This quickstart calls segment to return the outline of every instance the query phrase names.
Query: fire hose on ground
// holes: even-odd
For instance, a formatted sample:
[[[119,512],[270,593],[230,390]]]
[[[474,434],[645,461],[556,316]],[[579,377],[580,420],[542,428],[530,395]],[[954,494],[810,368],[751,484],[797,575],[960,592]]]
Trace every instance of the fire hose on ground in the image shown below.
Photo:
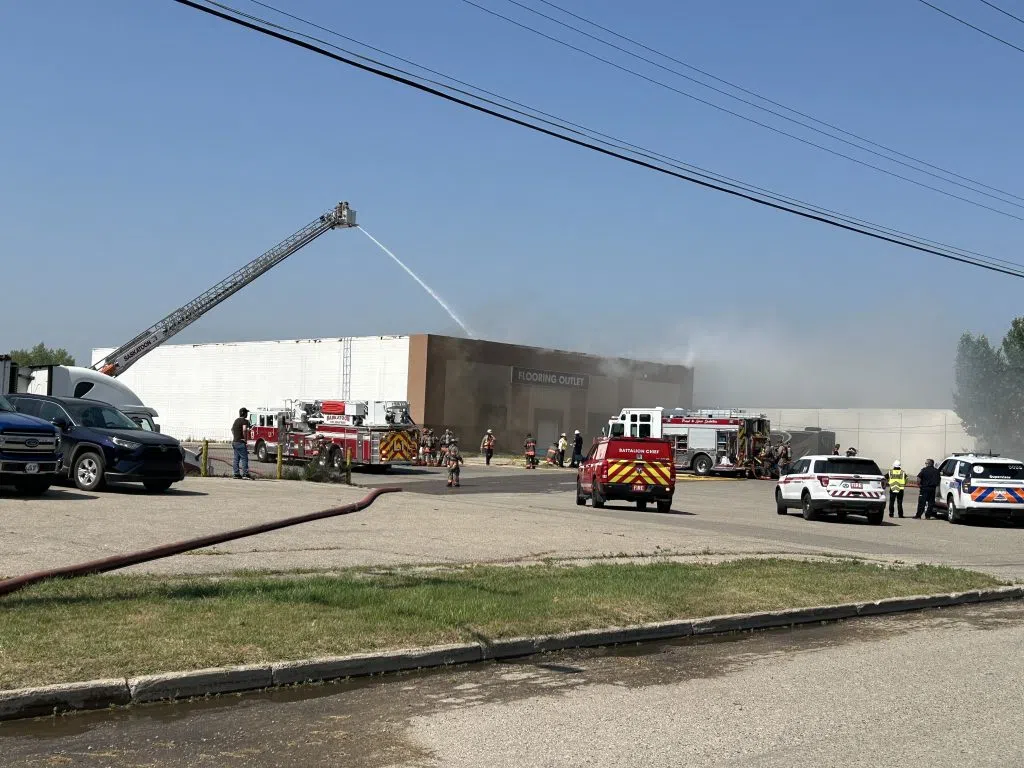
[[[52,579],[67,579],[103,573],[142,563],[164,558],[238,539],[318,520],[350,514],[367,508],[382,494],[401,491],[401,488],[380,488],[373,491],[358,501],[350,504],[304,515],[283,519],[217,534],[209,535],[151,548],[132,553],[96,560],[76,565],[36,572],[0,581],[0,596],[7,595],[36,583]]]

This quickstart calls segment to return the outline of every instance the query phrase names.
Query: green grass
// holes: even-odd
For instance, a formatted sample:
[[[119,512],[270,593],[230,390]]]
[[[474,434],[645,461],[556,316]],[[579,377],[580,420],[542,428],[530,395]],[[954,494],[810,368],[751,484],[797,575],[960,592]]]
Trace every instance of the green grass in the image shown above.
[[[818,562],[777,559],[750,559],[711,565],[669,563],[510,567],[478,566],[457,569],[372,572],[356,569],[330,574],[170,578],[116,575],[42,584],[0,600],[0,689],[78,680],[212,666],[300,658],[477,639],[527,635],[662,620],[984,588],[1000,583],[987,575],[942,567],[884,567],[852,561]]]

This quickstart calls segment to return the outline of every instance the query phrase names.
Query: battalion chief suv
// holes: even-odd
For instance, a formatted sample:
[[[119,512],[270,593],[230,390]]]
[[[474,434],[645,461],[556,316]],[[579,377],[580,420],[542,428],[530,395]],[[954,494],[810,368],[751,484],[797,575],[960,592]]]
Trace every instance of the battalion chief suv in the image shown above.
[[[672,444],[665,438],[602,437],[595,441],[588,455],[580,465],[577,477],[576,503],[582,507],[589,497],[594,508],[602,508],[607,500],[623,500],[635,502],[638,509],[644,510],[649,502],[655,502],[659,512],[668,512],[671,508],[676,479]]]
[[[864,514],[871,524],[880,525],[883,520],[886,498],[884,475],[873,459],[861,457],[845,457],[825,455],[804,456],[794,461],[779,479],[775,491],[776,510],[779,515],[786,515],[789,508],[800,508],[805,519],[811,520],[820,512],[834,512],[842,519],[848,514]]]
[[[80,398],[62,398],[25,394],[11,394],[6,397],[17,411],[48,421],[61,430],[64,471],[80,490],[95,491],[108,482],[141,482],[149,491],[163,491],[184,478],[183,454],[178,441],[170,436],[141,429],[130,418],[113,406],[99,401]]]

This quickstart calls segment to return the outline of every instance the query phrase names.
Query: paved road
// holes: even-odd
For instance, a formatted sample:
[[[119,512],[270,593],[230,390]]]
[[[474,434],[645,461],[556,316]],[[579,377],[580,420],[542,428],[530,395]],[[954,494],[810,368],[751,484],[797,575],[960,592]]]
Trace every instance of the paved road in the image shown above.
[[[1024,742],[1020,719],[1024,706],[1024,606],[1004,603],[704,641],[560,654],[526,660],[343,684],[0,725],[4,766],[174,766],[322,767],[497,768],[529,766],[673,767],[682,765],[784,768],[799,765],[842,766],[1003,767],[1021,764]]]
[[[909,562],[936,562],[979,568],[1005,578],[1024,579],[1024,528],[1001,525],[955,526],[942,521],[888,520],[881,526],[868,526],[862,519],[805,521],[796,514],[777,516],[772,498],[773,484],[759,481],[700,481],[680,483],[670,515],[614,503],[601,510],[575,506],[573,473],[569,471],[467,466],[462,489],[447,490],[437,470],[384,475],[358,475],[359,483],[402,484],[408,492],[384,497],[366,512],[235,542],[135,568],[156,572],[216,573],[242,569],[333,568],[346,566],[503,561],[556,557],[570,558],[636,554],[723,555],[762,553],[835,553]],[[242,481],[196,478],[177,484],[171,492],[157,495],[130,488],[91,494],[63,488],[36,500],[0,494],[0,572],[9,575],[86,560],[334,506],[359,498],[366,489],[285,481]],[[917,504],[911,490],[907,503]]]

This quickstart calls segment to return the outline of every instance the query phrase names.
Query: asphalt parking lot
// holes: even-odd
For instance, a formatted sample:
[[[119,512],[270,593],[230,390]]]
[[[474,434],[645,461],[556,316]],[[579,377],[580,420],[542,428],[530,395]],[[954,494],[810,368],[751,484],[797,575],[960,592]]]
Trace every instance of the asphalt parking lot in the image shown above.
[[[640,555],[687,556],[695,558],[759,554],[844,554],[888,561],[941,563],[976,568],[1004,578],[1024,579],[1024,527],[992,524],[952,525],[942,520],[889,519],[881,526],[869,526],[863,519],[804,521],[796,512],[778,517],[773,502],[774,483],[762,481],[682,481],[670,514],[614,503],[601,510],[575,506],[573,471],[468,465],[463,472],[463,488],[448,490],[440,470],[417,468],[378,475],[356,473],[354,480],[365,486],[402,486],[405,492],[384,497],[367,510],[350,516],[308,524],[138,566],[134,570],[167,573],[214,573],[248,569],[328,568],[405,564],[488,562]],[[150,494],[131,486],[90,494],[59,487],[38,500],[0,493],[0,571],[8,576],[92,559],[327,508],[358,499],[367,489],[290,481],[190,478],[163,494]],[[906,498],[910,510],[917,504],[912,489]]]

